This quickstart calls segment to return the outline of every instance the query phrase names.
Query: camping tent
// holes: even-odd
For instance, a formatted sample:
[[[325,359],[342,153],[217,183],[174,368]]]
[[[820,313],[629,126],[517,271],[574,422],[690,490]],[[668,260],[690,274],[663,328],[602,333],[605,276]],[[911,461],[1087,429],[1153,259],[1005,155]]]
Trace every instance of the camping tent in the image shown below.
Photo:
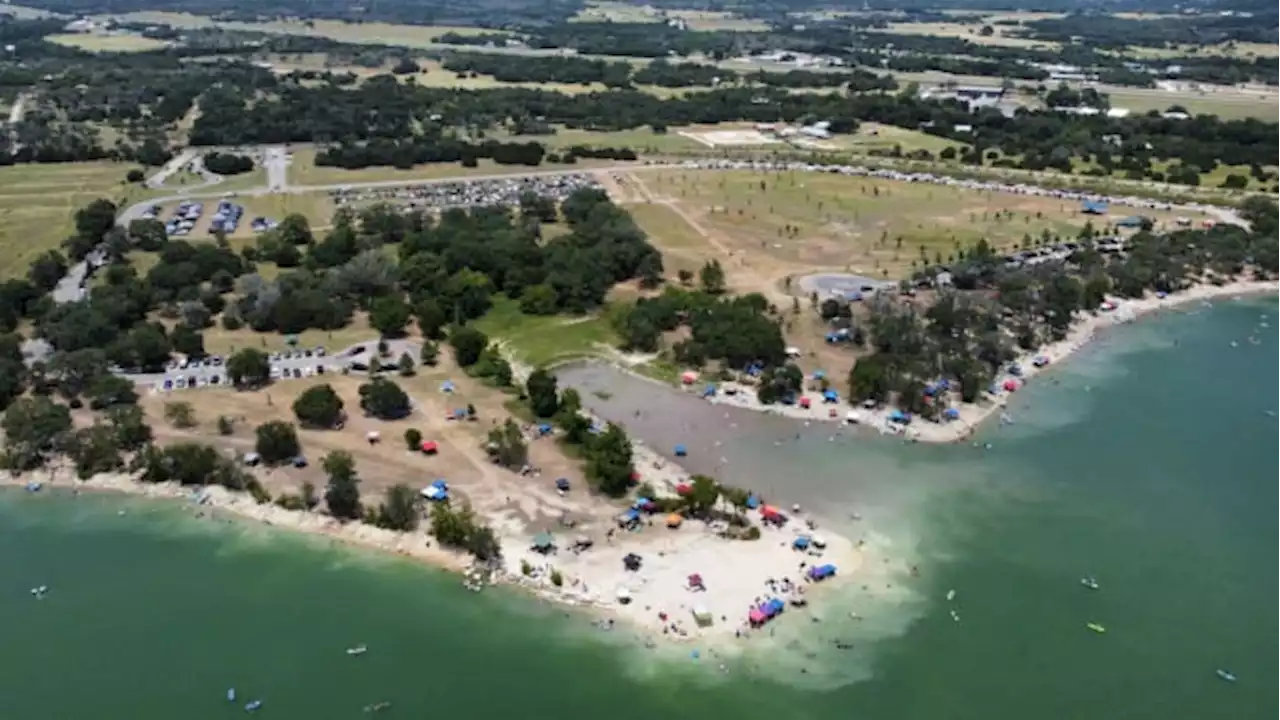
[[[806,396],[799,397],[799,404],[801,408],[807,409],[811,407],[811,402],[810,398]]]
[[[455,388],[454,383],[450,380],[445,380],[440,387],[441,392],[448,393],[454,392]]]
[[[824,402],[833,403],[838,401],[839,397],[838,392],[834,390],[828,389],[823,394]]]
[[[766,615],[758,608],[753,608],[748,614],[749,623],[753,626],[758,626],[763,624],[767,619]]]
[[[951,420],[958,420],[960,417],[960,413],[958,409],[954,408],[948,408],[943,411],[943,415],[944,419]]]
[[[679,528],[683,521],[683,517],[677,513],[670,513],[665,521],[668,528]]]
[[[538,426],[538,433],[543,436],[551,434],[553,432],[553,428],[551,424],[543,423]]]
[[[554,546],[554,542],[550,533],[544,532],[537,535],[533,538],[532,547],[539,552],[549,552]]]
[[[437,442],[433,441],[423,441],[421,445],[421,452],[428,454],[436,454],[439,449]]]
[[[687,456],[688,452],[687,447],[683,444],[676,444],[674,447],[674,452],[675,456],[679,457],[683,457]]]
[[[911,419],[910,415],[900,410],[895,409],[889,414],[888,419],[890,422],[902,424],[908,424]]]
[[[761,509],[761,515],[764,520],[769,521],[780,521],[783,516],[776,508],[769,505],[763,505]]]
[[[707,385],[704,389],[702,395],[704,397],[711,397],[716,395],[717,390],[715,385]]]
[[[640,514],[637,509],[631,508],[618,517],[618,524],[625,526],[640,522]]]
[[[561,491],[565,491],[566,492],[570,490],[570,481],[566,478],[563,477],[556,480],[556,488]]]
[[[696,381],[698,377],[697,373],[691,371],[687,371],[681,374],[681,380],[683,384],[688,385],[692,384]]]
[[[745,504],[748,509],[755,509],[760,506],[760,501],[759,497],[751,493],[747,498]]]
[[[801,535],[795,538],[792,544],[793,549],[800,550],[807,550],[810,545],[810,537]]]
[[[1017,380],[1013,379],[1008,379],[1004,381],[1002,386],[1004,390],[1011,392],[1015,391],[1019,388],[1019,384]]]

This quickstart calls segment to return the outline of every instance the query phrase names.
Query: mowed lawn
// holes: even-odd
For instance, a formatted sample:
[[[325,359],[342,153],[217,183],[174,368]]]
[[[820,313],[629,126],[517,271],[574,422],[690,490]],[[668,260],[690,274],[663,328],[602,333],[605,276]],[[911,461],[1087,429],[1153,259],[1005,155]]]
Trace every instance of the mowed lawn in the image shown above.
[[[533,366],[541,366],[588,356],[599,353],[601,345],[616,347],[617,337],[603,314],[571,318],[560,316],[533,316],[520,313],[518,301],[499,295],[494,297],[493,307],[487,314],[474,322],[475,327],[495,341],[503,342],[506,350],[523,363]]]
[[[781,268],[842,268],[891,277],[902,277],[919,258],[943,259],[983,238],[1000,248],[1016,248],[1026,234],[1036,238],[1043,232],[1073,237],[1088,220],[1101,230],[1108,220],[1081,215],[1078,203],[1054,199],[981,192],[931,185],[801,172],[766,172],[661,171],[644,174],[645,185],[666,196],[728,248],[747,255],[764,256]],[[642,210],[640,223],[660,244],[668,237],[685,237],[685,231],[674,231],[672,218],[648,217]],[[1117,207],[1111,220],[1130,214]],[[1156,213],[1158,221],[1171,219]]]
[[[137,166],[128,163],[89,162],[85,163],[29,164],[0,167],[0,277],[23,276],[32,259],[46,250],[57,247],[74,229],[74,212],[96,198],[108,198],[123,206],[143,197],[145,192],[140,186],[127,184],[124,180],[127,171]]]

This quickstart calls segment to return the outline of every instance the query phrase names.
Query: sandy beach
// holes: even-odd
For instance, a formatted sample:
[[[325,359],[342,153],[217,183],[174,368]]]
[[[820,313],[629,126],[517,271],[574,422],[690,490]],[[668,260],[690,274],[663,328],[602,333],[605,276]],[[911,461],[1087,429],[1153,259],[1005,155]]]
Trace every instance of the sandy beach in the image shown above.
[[[689,519],[676,528],[668,527],[665,514],[649,515],[632,531],[601,522],[580,526],[555,535],[557,548],[545,553],[534,550],[529,530],[494,517],[493,525],[503,547],[504,567],[491,581],[514,584],[552,601],[597,612],[602,627],[629,630],[648,645],[661,641],[700,640],[700,646],[730,653],[739,638],[750,637],[747,619],[749,609],[774,596],[785,602],[799,597],[818,605],[824,590],[849,580],[861,564],[861,554],[848,539],[819,527],[811,532],[806,526],[807,515],[788,512],[789,522],[781,528],[759,524],[759,512],[750,512],[752,522],[762,528],[759,541],[719,538],[713,525]],[[189,503],[195,515],[212,519],[221,511],[275,527],[327,537],[332,541],[397,554],[462,574],[473,566],[470,555],[440,547],[423,529],[403,534],[355,522],[343,524],[323,513],[289,510],[274,504],[258,504],[249,495],[221,488],[141,483],[128,474],[101,474],[81,482],[68,467],[17,475],[0,472],[0,486],[21,488],[33,483],[63,491],[105,491]],[[642,482],[651,484],[659,497],[670,495],[689,474],[637,442],[634,461]],[[837,575],[818,584],[804,581],[807,566],[831,563],[839,568]],[[802,533],[814,536],[823,547],[802,552],[793,548],[794,539]],[[644,559],[639,569],[627,570],[622,559],[631,552]],[[702,588],[690,588],[692,575],[701,575]],[[784,614],[797,615],[805,610],[790,604]],[[575,548],[576,541],[590,539],[589,548]],[[552,580],[552,570],[557,571],[562,581],[558,587]],[[694,610],[704,613],[702,623],[695,621]]]
[[[950,406],[958,409],[959,417],[949,421],[932,422],[917,419],[905,426],[891,422],[892,406],[870,409],[850,405],[844,401],[824,403],[820,392],[813,391],[805,393],[813,405],[807,409],[798,405],[764,405],[757,400],[753,388],[725,383],[720,390],[731,389],[706,399],[711,402],[808,421],[852,423],[869,427],[886,434],[902,435],[910,440],[935,443],[954,443],[968,438],[981,423],[1005,408],[1015,392],[1002,390],[994,395],[986,393],[979,403],[963,403],[955,392],[950,397]],[[1001,389],[1007,380],[1014,380],[1020,388],[1038,375],[1052,368],[1094,340],[1101,330],[1132,321],[1144,315],[1194,302],[1251,295],[1280,293],[1280,281],[1237,281],[1219,286],[1206,283],[1162,298],[1152,295],[1139,299],[1109,298],[1115,309],[1079,317],[1063,340],[1048,344],[1033,352],[1022,354],[1013,361],[1022,369],[1017,377],[1006,373],[995,378],[992,384]],[[845,390],[842,377],[834,385],[843,398]],[[1040,364],[1035,363],[1036,358],[1048,361]]]

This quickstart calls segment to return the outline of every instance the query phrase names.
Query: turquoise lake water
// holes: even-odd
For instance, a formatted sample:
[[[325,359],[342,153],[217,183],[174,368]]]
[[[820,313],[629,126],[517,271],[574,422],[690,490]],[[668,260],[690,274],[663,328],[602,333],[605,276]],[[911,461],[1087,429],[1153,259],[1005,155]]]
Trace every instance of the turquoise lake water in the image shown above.
[[[990,448],[908,446],[755,416],[724,418],[720,408],[681,405],[680,419],[698,426],[689,461],[825,514],[832,526],[871,543],[863,576],[815,609],[823,623],[783,622],[776,637],[727,662],[727,675],[681,651],[648,651],[621,635],[594,632],[586,620],[509,591],[465,592],[455,578],[402,561],[243,523],[194,520],[188,507],[113,496],[65,497],[0,492],[0,719],[195,720],[244,716],[243,702],[260,697],[262,718],[364,718],[363,706],[389,700],[386,717],[736,718],[1052,720],[1078,718],[1177,719],[1277,717],[1277,418],[1276,329],[1274,300],[1195,308],[1127,326],[1027,388],[1012,405],[1016,425],[983,431]],[[615,377],[612,413],[659,448],[676,423],[634,417],[625,382]],[[1217,667],[1237,673],[1235,685],[1215,678]],[[363,642],[370,652],[349,658],[343,649]],[[832,637],[855,643],[852,652],[833,649]],[[1079,586],[1084,575],[1097,577],[1098,592]],[[40,584],[51,590],[39,601],[28,590]],[[1105,636],[1086,630],[1088,621],[1107,626]],[[237,704],[223,698],[230,685],[239,692]]]

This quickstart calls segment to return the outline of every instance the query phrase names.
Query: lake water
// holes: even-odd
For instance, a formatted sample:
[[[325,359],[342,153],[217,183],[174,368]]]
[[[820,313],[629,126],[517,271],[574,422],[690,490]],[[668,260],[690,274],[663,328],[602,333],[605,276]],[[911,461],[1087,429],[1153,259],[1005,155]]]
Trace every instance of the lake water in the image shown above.
[[[688,444],[690,466],[818,511],[827,523],[870,544],[864,573],[817,609],[821,624],[783,620],[775,637],[755,644],[720,674],[713,659],[692,660],[688,649],[653,651],[512,591],[465,592],[456,578],[409,563],[245,523],[195,520],[189,507],[111,496],[69,498],[0,492],[0,719],[195,720],[243,716],[242,703],[260,698],[264,718],[364,718],[363,706],[389,700],[388,717],[451,717],[670,718],[1069,719],[1177,720],[1274,718],[1277,714],[1277,443],[1276,329],[1258,327],[1263,312],[1275,324],[1275,301],[1255,301],[1173,314],[1125,327],[1027,388],[1011,407],[1017,424],[980,433],[991,448],[911,446],[727,410],[694,400],[654,405],[655,387],[593,367],[563,371],[595,411],[619,420],[657,449]],[[1237,673],[1235,685],[1215,678],[1217,667]],[[364,643],[370,652],[350,658],[344,648]],[[606,401],[589,392],[602,382],[612,395]],[[831,647],[833,637],[854,643],[850,652]],[[1098,578],[1097,592],[1078,584],[1085,575]],[[44,600],[28,594],[37,584],[50,586]],[[1105,636],[1086,630],[1089,621],[1107,626]],[[239,702],[224,700],[233,685]]]

